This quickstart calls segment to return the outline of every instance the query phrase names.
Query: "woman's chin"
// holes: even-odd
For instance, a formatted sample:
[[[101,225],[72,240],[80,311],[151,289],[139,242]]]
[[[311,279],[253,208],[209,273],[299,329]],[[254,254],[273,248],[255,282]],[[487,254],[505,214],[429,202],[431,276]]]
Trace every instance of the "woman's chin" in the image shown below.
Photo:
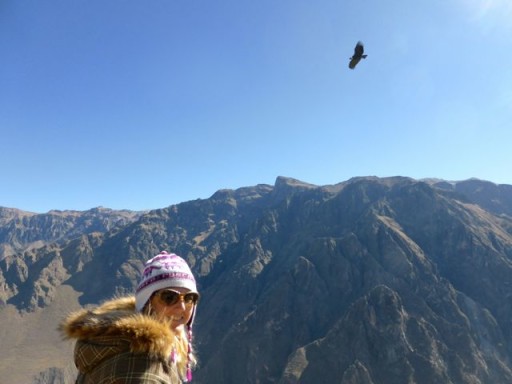
[[[171,324],[172,328],[176,329],[184,325],[185,325],[185,319],[183,318],[179,318],[181,319],[173,319],[171,320]]]

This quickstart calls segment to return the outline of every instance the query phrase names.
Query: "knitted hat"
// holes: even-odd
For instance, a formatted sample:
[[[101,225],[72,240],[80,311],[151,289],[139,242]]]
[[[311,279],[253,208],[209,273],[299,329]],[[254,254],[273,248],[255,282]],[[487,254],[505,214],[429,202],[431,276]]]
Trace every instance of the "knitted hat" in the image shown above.
[[[172,288],[179,287],[186,288],[193,292],[197,292],[196,282],[190,268],[184,259],[173,253],[170,254],[163,250],[160,254],[147,261],[144,268],[141,280],[136,290],[136,310],[141,311],[154,292],[166,288]]]

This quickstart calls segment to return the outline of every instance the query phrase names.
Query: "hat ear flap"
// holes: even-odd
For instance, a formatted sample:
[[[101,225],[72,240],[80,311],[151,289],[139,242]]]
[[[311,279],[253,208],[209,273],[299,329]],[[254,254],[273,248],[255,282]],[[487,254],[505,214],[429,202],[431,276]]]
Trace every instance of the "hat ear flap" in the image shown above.
[[[187,322],[187,326],[191,329],[195,318],[197,306],[197,303],[195,303],[193,308],[191,317],[189,321]]]
[[[190,322],[187,325],[187,336],[188,340],[187,355],[186,376],[187,382],[190,382],[192,379],[192,370],[191,366],[192,354],[192,338],[193,340],[192,326]]]

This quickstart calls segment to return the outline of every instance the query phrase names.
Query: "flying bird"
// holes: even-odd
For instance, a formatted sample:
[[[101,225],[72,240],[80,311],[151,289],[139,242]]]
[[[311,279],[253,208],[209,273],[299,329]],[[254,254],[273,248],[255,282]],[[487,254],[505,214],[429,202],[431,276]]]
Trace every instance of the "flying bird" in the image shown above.
[[[349,67],[350,69],[354,69],[361,59],[365,59],[367,56],[364,52],[364,47],[363,43],[359,41],[356,45],[354,49],[354,55],[350,58]]]

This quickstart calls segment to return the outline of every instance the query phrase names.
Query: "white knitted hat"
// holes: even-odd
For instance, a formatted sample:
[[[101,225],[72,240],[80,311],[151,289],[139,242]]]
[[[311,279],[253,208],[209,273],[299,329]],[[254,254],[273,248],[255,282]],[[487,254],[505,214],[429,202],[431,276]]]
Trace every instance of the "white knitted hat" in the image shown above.
[[[160,254],[147,261],[145,265],[141,280],[136,290],[136,310],[141,311],[154,292],[166,288],[180,287],[188,289],[193,292],[197,292],[196,282],[190,268],[184,259],[173,253],[170,254],[163,250]]]

